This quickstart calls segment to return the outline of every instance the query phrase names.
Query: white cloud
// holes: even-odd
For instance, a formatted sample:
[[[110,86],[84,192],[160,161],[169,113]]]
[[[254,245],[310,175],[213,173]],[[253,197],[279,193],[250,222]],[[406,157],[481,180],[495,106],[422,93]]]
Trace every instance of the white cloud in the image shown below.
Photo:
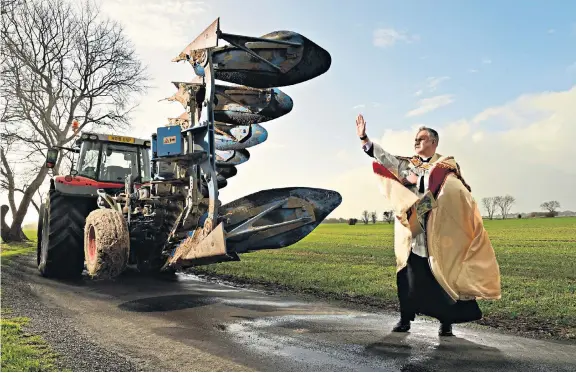
[[[483,64],[491,64],[492,62],[492,60],[487,58],[484,58],[482,61]]]
[[[557,31],[554,29],[550,29],[546,32],[549,34],[553,34]]]
[[[444,77],[429,77],[427,80],[427,86],[430,92],[432,92],[436,90],[441,83],[445,81],[450,79],[450,77],[446,76],[442,76]]]
[[[424,88],[421,89],[417,91],[414,95],[418,97],[425,93],[426,91],[431,93],[432,92],[436,91],[437,89],[441,84],[443,82],[450,79],[451,78],[447,76],[443,76],[441,77],[428,77],[425,84]]]
[[[101,8],[104,13],[116,20],[120,20],[129,37],[133,41],[137,48],[156,48],[176,50],[175,55],[198,35],[190,35],[191,26],[197,22],[198,16],[206,12],[207,5],[203,1],[185,0],[165,0],[161,2],[150,0],[101,0]],[[206,27],[213,20],[205,21]]]
[[[448,105],[454,102],[453,95],[440,95],[432,97],[423,99],[418,101],[418,107],[412,110],[406,114],[406,117],[413,117],[422,115]]]
[[[386,28],[382,29],[378,29],[374,30],[373,35],[373,44],[378,47],[390,47],[401,41],[408,43],[411,43],[419,40],[420,39],[418,35],[410,35],[407,33],[402,31],[398,31],[392,28]]]
[[[516,203],[512,208],[512,212],[524,212],[539,211],[541,203],[548,200],[559,200],[562,210],[576,210],[574,195],[576,188],[576,168],[570,165],[569,158],[573,152],[573,140],[576,136],[576,85],[569,90],[525,95],[500,106],[489,108],[468,118],[436,128],[440,135],[439,153],[454,156],[460,165],[465,179],[471,186],[474,197],[480,202],[482,197],[510,194],[516,198]],[[337,189],[343,196],[342,204],[331,216],[356,217],[365,209],[375,209],[380,213],[387,205],[378,191],[369,160],[367,156],[366,164],[326,182],[326,186]],[[415,128],[410,128],[402,131],[386,130],[379,142],[392,154],[411,155]]]
[[[364,104],[358,104],[360,105],[356,105],[352,108],[354,109],[365,108],[366,105]]]
[[[479,71],[476,69],[469,69],[468,72],[471,73],[476,73]]]

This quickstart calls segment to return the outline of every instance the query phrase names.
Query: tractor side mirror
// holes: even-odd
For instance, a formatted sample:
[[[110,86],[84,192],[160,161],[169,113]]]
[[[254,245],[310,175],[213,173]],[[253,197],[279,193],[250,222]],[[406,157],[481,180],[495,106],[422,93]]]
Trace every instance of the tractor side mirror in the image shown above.
[[[57,161],[58,160],[59,150],[54,148],[52,148],[48,150],[46,158],[46,162],[45,164],[47,168],[54,168]]]

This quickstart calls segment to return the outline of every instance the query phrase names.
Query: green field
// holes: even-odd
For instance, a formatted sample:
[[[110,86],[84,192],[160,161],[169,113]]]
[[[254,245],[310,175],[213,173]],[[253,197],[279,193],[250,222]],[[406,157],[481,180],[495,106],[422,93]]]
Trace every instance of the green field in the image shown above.
[[[501,271],[502,287],[502,299],[498,301],[479,301],[485,317],[480,324],[496,326],[509,330],[559,338],[576,339],[576,218],[550,218],[546,219],[516,219],[485,221],[485,225],[495,249]],[[396,309],[397,305],[393,243],[393,226],[385,223],[366,225],[322,224],[306,238],[289,248],[245,254],[241,256],[241,262],[224,263],[202,267],[194,272],[216,275],[230,275],[229,279],[275,285],[294,290],[313,293],[339,299],[355,299],[387,309]]]
[[[242,255],[241,261],[200,267],[195,272],[223,276],[232,280],[276,286],[295,291],[311,293],[325,297],[355,301],[391,310],[396,310],[395,262],[392,243],[393,226],[385,222],[367,225],[323,224],[302,241],[286,249],[264,251]],[[502,276],[502,299],[498,301],[479,301],[485,316],[479,323],[498,327],[508,330],[567,339],[576,339],[576,218],[552,218],[548,219],[516,219],[485,221],[485,225],[497,254]],[[34,250],[34,246],[18,245],[2,245],[2,261],[11,256]],[[27,236],[35,239],[35,232],[29,231]]]
[[[1,371],[51,371],[58,370],[55,366],[56,358],[55,354],[51,351],[47,343],[39,337],[25,333],[23,329],[30,319],[19,317],[12,317],[10,310],[2,308],[0,321],[1,329]],[[36,248],[36,243],[34,242],[19,244],[6,244],[2,242],[1,247],[1,258],[3,266],[15,256],[27,253],[34,252]],[[36,240],[36,231],[24,231],[29,239]]]

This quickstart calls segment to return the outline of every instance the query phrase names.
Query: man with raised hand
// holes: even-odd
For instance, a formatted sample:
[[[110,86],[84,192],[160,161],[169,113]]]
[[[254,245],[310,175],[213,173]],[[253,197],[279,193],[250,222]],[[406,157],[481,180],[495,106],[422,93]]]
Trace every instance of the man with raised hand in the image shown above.
[[[397,268],[397,287],[400,306],[400,319],[393,329],[394,332],[407,332],[417,313],[433,317],[440,321],[439,336],[453,336],[452,324],[481,320],[482,314],[476,299],[500,299],[500,274],[494,251],[483,225],[482,218],[477,206],[454,158],[438,154],[439,134],[431,128],[421,127],[417,132],[414,145],[415,155],[410,157],[394,156],[387,152],[379,145],[370,140],[366,134],[366,122],[361,114],[356,118],[357,132],[365,153],[374,158],[373,171],[379,179],[384,197],[392,206],[396,218],[394,228],[394,246]]]

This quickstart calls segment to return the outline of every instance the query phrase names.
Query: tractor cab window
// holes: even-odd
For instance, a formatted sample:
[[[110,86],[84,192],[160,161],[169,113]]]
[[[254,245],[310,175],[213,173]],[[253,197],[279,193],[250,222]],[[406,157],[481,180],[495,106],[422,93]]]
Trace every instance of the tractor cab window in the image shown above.
[[[100,143],[91,141],[84,141],[82,145],[78,166],[78,175],[86,177],[93,179],[96,179],[97,173],[98,159],[100,148]]]
[[[124,183],[126,175],[132,174],[133,179],[140,175],[139,164],[139,151],[138,147],[111,143],[104,143],[102,149],[100,171],[100,175],[98,179],[103,181],[118,182]]]
[[[151,180],[150,159],[150,149],[148,149],[143,147],[139,149],[140,153],[140,160],[141,174],[142,178],[141,182],[147,182]]]

